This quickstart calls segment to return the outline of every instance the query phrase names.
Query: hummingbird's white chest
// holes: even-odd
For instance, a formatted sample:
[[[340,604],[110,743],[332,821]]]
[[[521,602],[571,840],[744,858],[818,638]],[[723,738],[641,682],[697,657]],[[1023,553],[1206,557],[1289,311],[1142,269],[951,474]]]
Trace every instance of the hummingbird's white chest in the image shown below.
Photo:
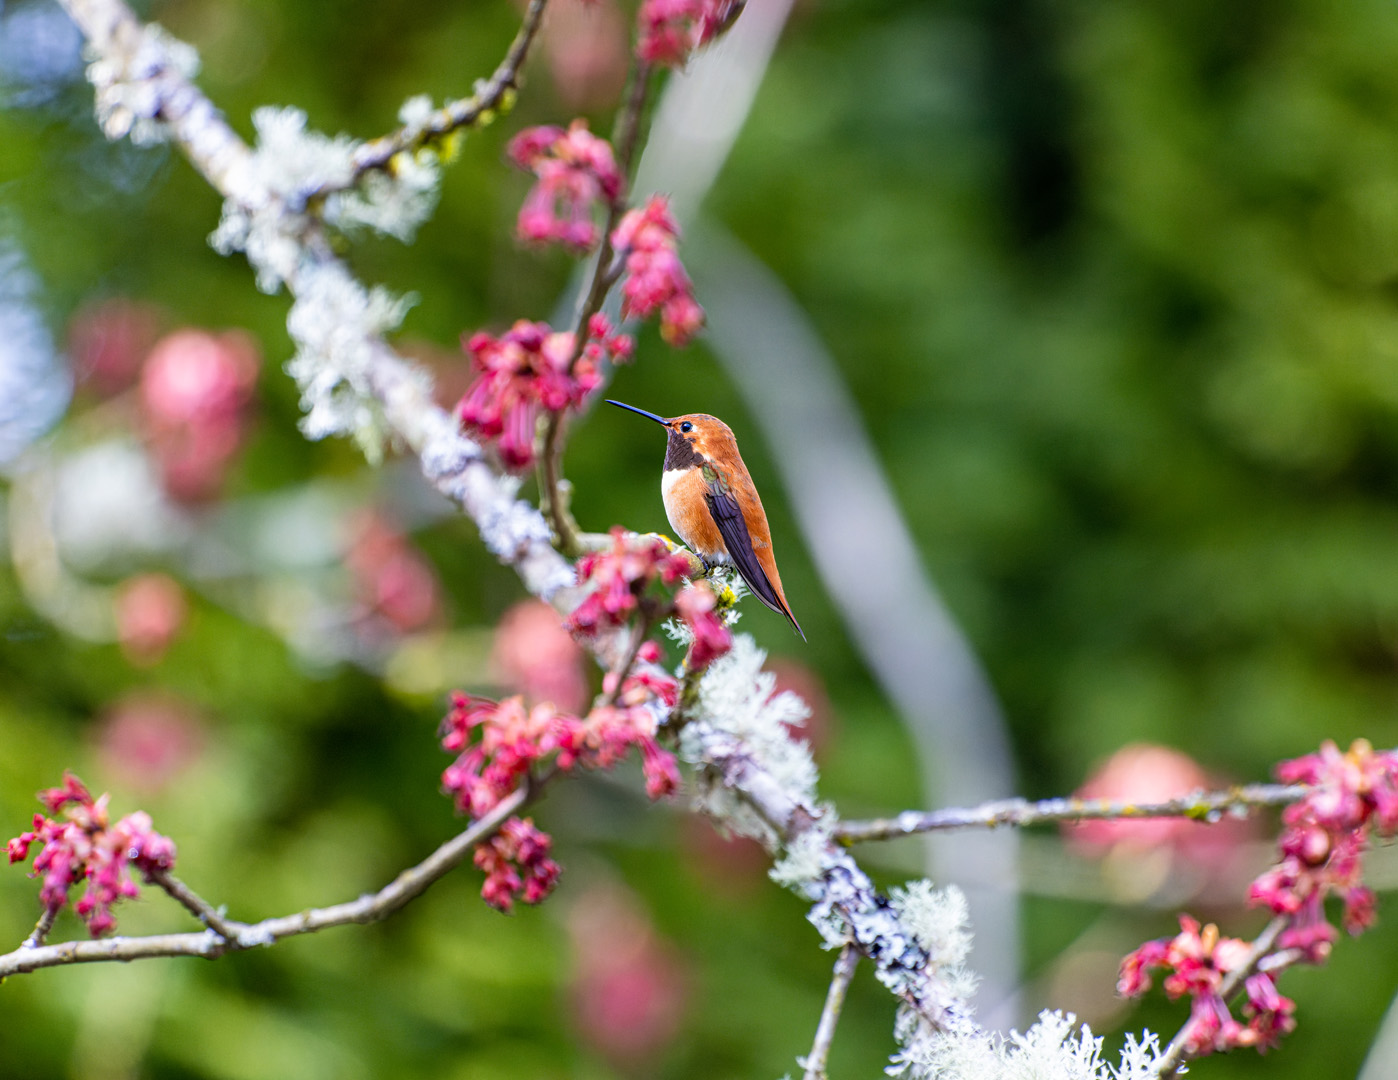
[[[710,563],[730,561],[727,549],[709,510],[706,497],[708,489],[698,468],[688,467],[662,471],[661,492],[668,520],[675,534],[692,550]]]

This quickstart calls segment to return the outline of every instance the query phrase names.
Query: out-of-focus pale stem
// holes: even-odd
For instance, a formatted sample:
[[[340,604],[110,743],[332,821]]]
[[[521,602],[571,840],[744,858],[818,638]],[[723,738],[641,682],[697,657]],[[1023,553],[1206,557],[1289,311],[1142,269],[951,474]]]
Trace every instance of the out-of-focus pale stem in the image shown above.
[[[824,1006],[818,1024],[811,1051],[801,1063],[804,1069],[804,1080],[826,1080],[826,1070],[829,1052],[846,995],[858,963],[859,954],[851,944],[846,944],[838,956]]]
[[[1123,800],[1057,798],[1032,802],[1018,798],[989,802],[973,808],[950,808],[931,811],[906,811],[891,818],[843,822],[834,829],[834,835],[846,843],[893,839],[914,834],[953,829],[990,828],[1005,825],[1021,827],[1057,822],[1183,817],[1210,822],[1225,814],[1243,812],[1255,808],[1284,806],[1299,800],[1309,790],[1301,785],[1252,784],[1215,792],[1197,792],[1156,803],[1142,803]]]

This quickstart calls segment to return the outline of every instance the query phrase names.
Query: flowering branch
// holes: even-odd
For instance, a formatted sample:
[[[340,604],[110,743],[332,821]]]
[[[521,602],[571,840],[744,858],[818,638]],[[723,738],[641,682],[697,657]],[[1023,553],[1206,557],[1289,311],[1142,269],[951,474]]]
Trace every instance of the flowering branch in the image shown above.
[[[825,1080],[828,1055],[843,1004],[859,960],[859,953],[848,942],[842,949],[836,961],[833,974],[810,1054],[797,1062],[805,1069],[803,1080]]]
[[[949,808],[931,811],[905,811],[892,818],[845,822],[834,827],[833,836],[847,844],[890,839],[933,831],[979,827],[994,828],[1005,825],[1020,827],[1059,822],[1180,817],[1212,823],[1224,814],[1243,813],[1252,808],[1283,806],[1299,801],[1308,790],[1301,785],[1251,784],[1214,792],[1195,792],[1158,803],[1139,803],[1122,800],[1055,798],[1033,802],[1019,798],[992,801],[973,808]]]
[[[478,82],[474,93],[469,97],[453,101],[413,122],[406,123],[396,131],[361,145],[352,153],[350,177],[338,183],[321,185],[314,194],[319,197],[353,187],[367,172],[391,169],[394,156],[404,152],[409,152],[461,129],[490,123],[498,112],[509,110],[520,84],[520,73],[539,31],[548,0],[530,0],[523,21],[506,55],[489,79]]]
[[[500,802],[494,810],[436,849],[425,860],[401,872],[393,881],[381,889],[348,902],[247,924],[224,918],[174,878],[155,881],[209,926],[205,932],[110,938],[34,946],[27,941],[18,950],[0,956],[0,979],[49,967],[100,961],[125,961],[158,957],[196,956],[211,959],[230,953],[273,944],[282,939],[342,925],[375,923],[398,911],[465,860],[477,845],[495,835],[512,815],[538,796],[548,778],[541,778],[521,787]]]
[[[586,396],[597,361],[626,351],[599,312],[623,251],[629,276],[623,313],[659,311],[666,339],[688,339],[702,318],[674,252],[677,231],[661,198],[626,214],[624,196],[653,64],[677,64],[732,20],[733,0],[647,0],[633,87],[618,118],[616,163],[579,126],[526,139],[517,159],[541,178],[530,224],[580,249],[597,189],[606,197],[606,227],[571,337],[523,323],[501,338],[475,338],[481,371],[514,395],[507,410],[489,389],[471,403],[482,438],[532,436],[540,407],[548,416],[541,489],[549,520],[516,497],[517,482],[432,401],[424,379],[384,343],[402,305],[356,281],[330,247],[326,228],[364,223],[403,236],[423,218],[434,190],[435,165],[394,150],[381,172],[366,148],[306,131],[304,115],[292,110],[258,112],[259,148],[246,146],[191,81],[193,50],[136,20],[121,0],[61,0],[89,40],[99,120],[109,137],[174,141],[226,200],[215,247],[245,253],[265,291],[286,287],[294,300],[287,324],[299,353],[288,367],[302,388],[307,435],[353,434],[372,458],[387,438],[405,444],[419,457],[425,477],[476,521],[488,550],[517,571],[527,588],[566,613],[616,684],[587,718],[524,710],[521,702],[458,701],[445,744],[459,752],[447,788],[479,811],[473,824],[379,892],[340,905],[247,924],[231,921],[153,864],[138,867],[207,925],[203,932],[44,945],[43,921],[24,947],[0,958],[0,976],[59,964],[152,956],[215,956],[346,923],[378,921],[403,906],[472,853],[487,875],[487,900],[501,906],[545,896],[556,875],[544,835],[514,816],[540,789],[533,769],[603,766],[639,746],[654,795],[672,788],[678,774],[653,734],[671,720],[682,756],[696,769],[700,805],[730,829],[758,839],[780,857],[771,875],[808,901],[808,917],[827,947],[870,958],[876,977],[900,1001],[894,1075],[949,1075],[957,1055],[1008,1058],[1045,1046],[1099,1070],[1091,1033],[1048,1013],[1028,1033],[998,1042],[971,1020],[965,897],[922,881],[881,894],[847,849],[854,840],[922,831],[930,815],[839,829],[833,808],[819,802],[809,750],[786,730],[806,709],[793,694],[778,694],[751,639],[730,640],[708,601],[697,595],[672,607],[690,626],[693,697],[654,668],[660,654],[628,628],[657,575],[673,586],[685,572],[665,549],[634,547],[622,537],[577,574],[553,544],[573,553],[580,540],[562,501],[562,413]],[[1376,814],[1384,836],[1398,828],[1398,799],[1391,756],[1354,751],[1343,759],[1329,746],[1320,764],[1307,762],[1281,779],[1325,789],[1325,797],[1291,819],[1283,863],[1253,887],[1285,922],[1280,953],[1248,947],[1192,925],[1175,941],[1144,946],[1135,969],[1174,964],[1178,993],[1189,992],[1221,1026],[1222,987],[1247,989],[1256,1043],[1282,1033],[1290,1014],[1271,982],[1273,966],[1322,958],[1330,943],[1322,901],[1330,891],[1344,894],[1347,926],[1362,928],[1372,916],[1373,900],[1357,874],[1367,816]],[[1009,803],[925,829],[1094,816],[1066,799],[1058,810]],[[1129,1041],[1118,1077],[1156,1076],[1157,1043]],[[505,103],[543,4],[534,0],[498,93]],[[116,869],[92,909],[101,917],[129,883],[111,845],[101,850]],[[1192,1017],[1185,1052],[1202,1052],[1205,1035],[1248,1045],[1238,1026],[1205,1030]],[[837,1010],[828,1000],[811,1057],[820,1068]],[[1176,810],[1206,817],[1249,801],[1230,800]],[[1334,783],[1335,771],[1351,770],[1367,787]],[[1096,816],[1135,816],[1143,809],[1122,806]],[[406,125],[424,132],[432,117],[419,115]],[[572,586],[590,578],[593,587],[584,600]],[[553,218],[559,204],[573,214],[568,222]],[[849,982],[836,972],[831,997]]]
[[[1220,984],[1218,994],[1226,1002],[1235,996],[1243,987],[1245,981],[1264,966],[1279,938],[1288,927],[1290,919],[1284,916],[1277,916],[1271,920],[1255,940],[1236,968],[1227,973]],[[1192,1045],[1192,1019],[1174,1037],[1159,1058],[1157,1064],[1159,1080],[1173,1080],[1187,1062],[1206,1052]],[[1295,957],[1287,955],[1289,950],[1281,954],[1284,963],[1268,967],[1268,974],[1273,973],[1288,962],[1295,962]]]
[[[617,279],[620,267],[614,266],[612,234],[626,208],[630,181],[641,122],[651,82],[651,65],[639,59],[631,72],[629,90],[614,125],[613,140],[617,169],[623,183],[606,203],[606,222],[601,234],[600,245],[587,286],[580,293],[574,316],[574,347],[567,366],[570,372],[576,368],[588,338],[587,329],[592,318],[600,312],[608,292]],[[562,457],[564,441],[564,419],[561,411],[549,414],[544,436],[540,473],[540,506],[551,525],[561,551],[570,558],[582,552],[580,530],[569,509],[567,495],[568,485],[562,474]]]

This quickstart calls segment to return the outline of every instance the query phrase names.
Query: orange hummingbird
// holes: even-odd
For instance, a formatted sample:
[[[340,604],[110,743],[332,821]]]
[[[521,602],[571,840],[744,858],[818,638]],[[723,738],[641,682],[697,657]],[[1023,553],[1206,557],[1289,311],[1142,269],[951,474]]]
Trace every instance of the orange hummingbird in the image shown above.
[[[707,566],[731,562],[753,593],[767,606],[786,617],[804,641],[804,634],[786,602],[773,554],[769,527],[760,498],[740,454],[731,428],[709,414],[686,414],[668,419],[609,398],[607,403],[640,414],[668,428],[668,440],[661,486],[666,515],[673,529]]]

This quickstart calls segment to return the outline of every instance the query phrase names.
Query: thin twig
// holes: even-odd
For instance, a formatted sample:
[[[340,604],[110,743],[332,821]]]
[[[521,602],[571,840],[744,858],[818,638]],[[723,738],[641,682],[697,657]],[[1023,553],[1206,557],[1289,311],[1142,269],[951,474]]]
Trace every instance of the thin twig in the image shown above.
[[[225,939],[232,940],[241,932],[247,929],[247,925],[227,918],[221,912],[198,895],[183,882],[167,871],[158,871],[151,876],[151,880],[190,911],[196,918]]]
[[[851,942],[842,948],[835,964],[833,975],[819,1022],[810,1054],[797,1062],[805,1069],[803,1080],[825,1080],[829,1052],[846,995],[856,969],[860,955]]]
[[[20,950],[33,949],[42,945],[53,926],[60,909],[46,906],[44,911],[30,934],[21,945]]]
[[[366,924],[382,920],[405,906],[466,859],[477,844],[493,835],[512,816],[536,797],[555,773],[551,772],[530,782],[506,797],[489,813],[439,847],[423,861],[399,874],[392,882],[375,892],[341,904],[245,924],[218,917],[223,929],[211,925],[205,932],[101,939],[19,949],[0,957],[0,979],[48,967],[89,962],[183,956],[215,958],[226,953],[271,945],[282,939],[346,924]],[[204,919],[212,909],[203,901],[195,898]],[[185,898],[176,896],[185,906],[195,910]]]
[[[932,831],[1006,825],[1020,827],[1057,822],[1179,817],[1212,822],[1222,815],[1252,808],[1283,806],[1300,800],[1308,789],[1301,785],[1251,784],[1214,792],[1197,792],[1156,803],[1137,803],[1124,800],[1057,798],[1033,802],[1018,798],[989,802],[973,808],[952,808],[930,811],[906,811],[892,818],[844,822],[835,828],[834,836],[847,844],[889,839]]]
[[[612,142],[619,171],[626,181],[616,198],[610,201],[599,248],[587,287],[580,292],[573,322],[573,348],[569,363],[570,372],[586,347],[588,323],[602,307],[608,291],[617,279],[611,236],[627,206],[633,163],[651,81],[652,68],[645,62],[639,60],[632,73],[630,86],[614,127]],[[540,471],[540,504],[557,538],[560,552],[571,558],[580,554],[579,529],[569,510],[567,498],[567,484],[562,475],[562,455],[564,442],[565,412],[548,415]]]
[[[343,183],[321,185],[315,192],[314,197],[323,197],[337,191],[353,187],[367,172],[387,170],[396,154],[415,149],[434,139],[476,124],[507,103],[507,96],[518,89],[521,70],[539,30],[548,0],[531,0],[520,27],[506,55],[489,79],[478,83],[472,96],[451,102],[433,112],[423,124],[406,126],[386,135],[363,144],[353,153],[351,176]]]
[[[622,660],[612,671],[615,676],[615,684],[606,695],[603,702],[604,706],[614,706],[619,698],[625,682],[635,664],[638,655],[653,624],[651,619],[641,615],[633,625],[632,634],[627,646],[627,650]]]
[[[1237,992],[1247,978],[1251,976],[1270,953],[1279,937],[1291,923],[1291,917],[1280,915],[1273,918],[1254,941],[1242,964],[1230,971],[1220,983],[1218,994],[1225,1002]],[[1174,1037],[1156,1064],[1158,1080],[1174,1080],[1182,1066],[1200,1054],[1186,1047],[1186,1033],[1191,1025],[1187,1023]]]

